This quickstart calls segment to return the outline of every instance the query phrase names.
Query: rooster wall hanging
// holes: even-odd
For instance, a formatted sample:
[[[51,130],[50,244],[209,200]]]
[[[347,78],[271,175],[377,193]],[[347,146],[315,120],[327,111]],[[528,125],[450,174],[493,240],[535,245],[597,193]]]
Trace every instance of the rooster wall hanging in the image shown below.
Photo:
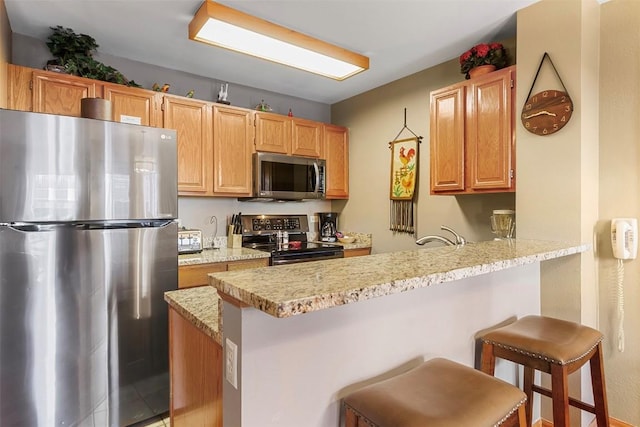
[[[390,194],[390,231],[415,234],[414,220],[416,207],[415,199],[418,177],[418,168],[419,148],[422,138],[409,129],[406,124],[406,109],[404,110],[405,120],[403,128],[389,145],[392,152],[391,159]],[[414,137],[403,139],[397,139],[405,130],[409,131]]]

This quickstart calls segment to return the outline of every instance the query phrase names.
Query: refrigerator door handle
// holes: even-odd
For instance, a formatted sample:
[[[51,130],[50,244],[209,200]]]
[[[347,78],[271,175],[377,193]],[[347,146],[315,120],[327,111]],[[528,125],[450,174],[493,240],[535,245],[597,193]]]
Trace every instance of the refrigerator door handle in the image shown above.
[[[63,228],[79,230],[101,230],[118,229],[141,228],[163,228],[175,221],[173,220],[156,220],[134,221],[118,221],[96,222],[75,222],[53,223],[34,223],[22,222],[0,223],[0,226],[5,226],[16,231],[23,232],[45,232]]]

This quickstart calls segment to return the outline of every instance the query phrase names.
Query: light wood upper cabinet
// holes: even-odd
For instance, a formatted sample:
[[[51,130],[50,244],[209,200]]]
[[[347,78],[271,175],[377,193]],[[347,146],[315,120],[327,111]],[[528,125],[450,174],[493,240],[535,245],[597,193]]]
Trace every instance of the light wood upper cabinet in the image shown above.
[[[515,65],[468,81],[432,92],[430,103],[430,162],[431,194],[458,194],[515,191],[515,152],[514,121]]]
[[[317,158],[321,155],[322,133],[322,128],[323,124],[315,121],[263,112],[257,112],[255,115],[255,127],[256,131],[255,140],[255,150],[261,152],[268,152]]]
[[[31,90],[33,69],[31,68],[11,64],[7,64],[7,105],[9,109],[24,111],[33,111],[33,99]]]
[[[431,93],[430,106],[430,120],[431,124],[430,131],[430,170],[431,192],[464,190],[464,181],[465,175],[464,171],[465,117],[465,102],[466,86],[457,86],[439,90]]]
[[[323,130],[323,124],[318,122],[299,118],[292,118],[292,129],[291,152],[292,155],[306,156],[308,157],[319,158],[321,153]]]
[[[213,162],[214,168],[213,195],[220,196],[251,196],[251,184],[252,168],[251,164],[252,152],[251,142],[253,141],[252,111],[241,108],[213,105]]]
[[[255,150],[257,151],[287,154],[291,154],[291,143],[292,121],[291,117],[265,112],[255,112]]]
[[[323,128],[324,152],[326,163],[326,199],[346,199],[349,195],[349,176],[348,172],[349,166],[349,161],[348,129],[343,127],[325,124]]]
[[[102,85],[93,80],[78,78],[73,78],[73,76],[61,75],[51,72],[34,70],[32,74],[32,101],[33,111],[37,112],[81,117],[81,99],[88,97],[98,97],[101,95]]]
[[[180,195],[209,195],[212,191],[212,163],[211,104],[207,102],[169,95],[165,95],[163,101],[163,127],[176,130],[178,139],[177,153],[178,167],[178,190]]]
[[[514,165],[514,119],[515,71],[508,69],[496,76],[487,76],[472,83],[467,98],[468,119],[467,124],[467,144],[469,179],[468,185],[472,190],[497,189],[511,190]]]
[[[155,126],[160,127],[162,124],[159,105],[161,103],[162,95],[156,92],[138,88],[129,87],[117,84],[105,83],[103,89],[103,98],[112,102],[112,120],[119,122],[130,120],[129,123],[136,122],[141,125],[148,126]]]

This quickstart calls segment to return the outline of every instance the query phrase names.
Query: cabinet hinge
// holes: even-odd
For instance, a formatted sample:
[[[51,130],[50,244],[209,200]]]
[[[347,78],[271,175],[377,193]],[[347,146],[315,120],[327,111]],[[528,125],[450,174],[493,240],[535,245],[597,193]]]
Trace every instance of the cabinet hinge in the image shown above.
[[[514,81],[512,78],[510,81],[510,87],[513,88],[514,88]]]
[[[33,90],[33,82],[31,79],[29,82],[29,90]]]
[[[513,179],[514,177],[514,170],[512,169],[510,169],[510,178]]]
[[[160,110],[163,111],[165,110],[165,106],[163,101],[161,104],[160,102]]]

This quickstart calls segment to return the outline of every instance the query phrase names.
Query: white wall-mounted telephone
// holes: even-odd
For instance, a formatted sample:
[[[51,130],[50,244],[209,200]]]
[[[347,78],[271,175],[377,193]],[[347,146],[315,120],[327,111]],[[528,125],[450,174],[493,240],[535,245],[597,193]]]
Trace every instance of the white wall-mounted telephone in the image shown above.
[[[638,247],[638,222],[636,218],[614,218],[611,222],[611,240],[614,257],[618,259],[617,272],[617,286],[616,290],[617,296],[618,322],[619,320],[618,333],[618,351],[624,352],[624,330],[623,326],[624,316],[624,296],[623,292],[624,270],[624,264],[623,260],[634,259],[637,257]]]
[[[611,239],[614,257],[620,259],[634,259],[637,257],[638,245],[637,239],[638,231],[638,223],[636,218],[614,218],[611,222]]]

